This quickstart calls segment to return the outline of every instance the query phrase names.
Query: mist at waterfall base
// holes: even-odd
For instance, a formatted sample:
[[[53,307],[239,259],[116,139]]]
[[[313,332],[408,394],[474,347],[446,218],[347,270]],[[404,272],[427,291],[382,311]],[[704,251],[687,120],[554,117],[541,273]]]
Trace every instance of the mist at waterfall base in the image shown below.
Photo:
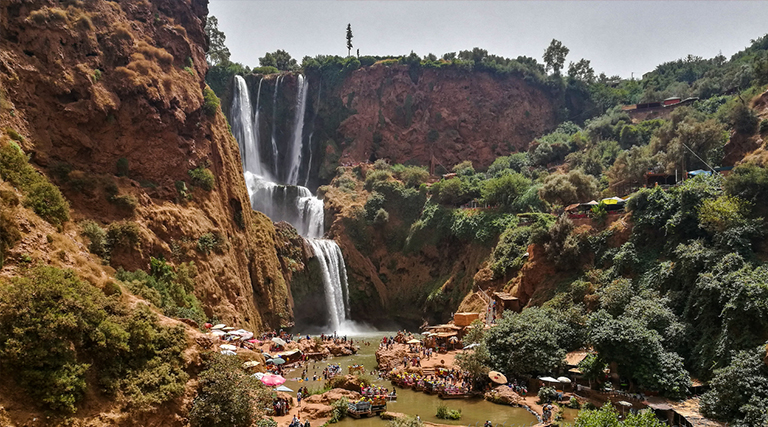
[[[259,80],[254,108],[247,82],[242,76],[236,76],[230,113],[233,134],[238,142],[245,179],[252,209],[265,213],[273,222],[285,221],[294,226],[299,234],[307,241],[319,263],[324,293],[324,302],[327,307],[328,318],[326,326],[298,325],[294,328],[302,333],[336,333],[340,335],[352,335],[374,331],[373,327],[350,320],[348,283],[345,264],[340,248],[333,240],[323,239],[325,219],[323,201],[315,197],[308,188],[297,184],[308,182],[311,168],[312,146],[311,136],[304,138],[304,118],[306,114],[309,83],[301,74],[296,76],[296,97],[291,135],[282,139],[275,130],[275,117],[281,80],[286,76],[277,76],[271,100],[272,121],[269,131],[269,143],[262,143],[261,96],[263,77]]]

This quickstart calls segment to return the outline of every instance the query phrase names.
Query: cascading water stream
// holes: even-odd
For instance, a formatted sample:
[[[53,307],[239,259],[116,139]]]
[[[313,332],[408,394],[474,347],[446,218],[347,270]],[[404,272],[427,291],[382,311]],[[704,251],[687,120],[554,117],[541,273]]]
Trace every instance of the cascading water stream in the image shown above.
[[[296,115],[294,121],[292,142],[288,154],[289,163],[288,170],[287,184],[292,185],[297,185],[299,178],[299,171],[301,164],[302,156],[304,117],[306,110],[306,102],[308,90],[308,85],[302,75],[297,75],[297,86]]]
[[[323,277],[325,296],[330,316],[330,326],[333,332],[338,332],[344,325],[345,320],[349,315],[349,301],[347,277],[344,262],[341,251],[337,244],[333,240],[313,239],[308,240],[319,260]]]
[[[275,123],[277,111],[278,89],[282,76],[277,77],[273,94],[271,141],[272,155],[271,165],[262,161],[259,133],[260,127],[259,105],[262,79],[259,84],[255,114],[252,108],[247,83],[242,77],[236,75],[232,105],[230,112],[233,130],[243,157],[244,176],[248,190],[252,208],[267,214],[274,222],[285,221],[293,225],[299,234],[307,240],[320,264],[330,326],[333,330],[347,332],[356,327],[349,319],[350,312],[346,270],[340,247],[333,240],[321,239],[324,233],[324,208],[322,200],[313,196],[309,189],[298,185],[304,147],[303,132],[309,83],[301,74],[297,78],[297,96],[292,131],[283,158],[287,164],[285,168],[280,167],[279,146]],[[284,177],[286,185],[278,183],[274,177]],[[311,156],[311,147],[306,148]]]

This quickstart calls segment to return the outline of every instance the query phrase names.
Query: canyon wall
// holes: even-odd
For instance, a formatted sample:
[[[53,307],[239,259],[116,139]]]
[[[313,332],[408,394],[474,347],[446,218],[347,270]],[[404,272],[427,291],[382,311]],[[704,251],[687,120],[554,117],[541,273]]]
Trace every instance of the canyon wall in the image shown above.
[[[73,220],[64,229],[75,237],[78,233],[77,222],[90,218],[105,227],[120,220],[135,223],[140,227],[140,240],[134,248],[114,253],[109,261],[111,269],[148,269],[150,256],[177,263],[194,261],[198,271],[195,295],[203,304],[207,316],[257,330],[291,325],[292,317],[290,294],[277,253],[275,227],[265,215],[252,213],[244,183],[238,147],[213,97],[204,97],[206,72],[204,23],[208,12],[206,0],[104,1],[20,1],[0,0],[0,82],[3,92],[0,125],[17,133],[19,144],[39,169],[57,183],[71,204]],[[190,171],[206,169],[212,173],[216,183],[209,192],[196,183]],[[215,236],[216,250],[201,250],[198,242],[201,236]]]

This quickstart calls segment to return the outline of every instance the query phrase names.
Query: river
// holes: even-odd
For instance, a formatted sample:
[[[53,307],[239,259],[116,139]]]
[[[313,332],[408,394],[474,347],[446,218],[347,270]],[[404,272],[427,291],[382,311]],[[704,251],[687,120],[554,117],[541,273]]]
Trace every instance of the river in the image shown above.
[[[481,398],[448,400],[443,400],[434,395],[429,395],[409,389],[397,388],[397,401],[388,403],[387,411],[403,413],[414,416],[419,415],[422,420],[440,424],[482,426],[488,419],[496,426],[510,427],[536,424],[536,418],[524,408],[496,404],[488,402]],[[310,366],[307,372],[310,382],[299,382],[299,370],[286,374],[288,380],[285,385],[294,390],[305,385],[309,390],[323,388],[322,371],[328,364],[341,364],[343,374],[347,372],[347,366],[357,364],[363,365],[368,372],[376,367],[375,353],[382,337],[396,334],[392,333],[379,332],[377,333],[356,335],[352,337],[361,350],[356,355],[332,358]],[[339,427],[384,427],[388,422],[377,417],[357,419],[347,417],[335,425]],[[436,409],[441,402],[451,409],[461,409],[462,415],[461,420],[444,420],[435,417]],[[377,380],[374,384],[391,389],[395,387],[387,380]],[[316,381],[311,381],[315,371],[320,379]],[[365,341],[370,342],[370,346],[362,345]]]

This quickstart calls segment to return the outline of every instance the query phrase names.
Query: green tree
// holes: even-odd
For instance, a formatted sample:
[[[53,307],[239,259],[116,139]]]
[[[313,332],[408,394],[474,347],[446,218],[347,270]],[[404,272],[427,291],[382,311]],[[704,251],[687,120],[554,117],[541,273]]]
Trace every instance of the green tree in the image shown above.
[[[584,409],[580,411],[574,423],[574,427],[663,427],[667,425],[657,418],[652,410],[643,410],[636,414],[628,413],[623,421],[619,421],[619,412],[608,402],[599,409],[594,410]]]
[[[546,308],[531,307],[525,309],[520,313],[505,311],[502,319],[498,321],[497,326],[487,331],[485,336],[484,343],[489,353],[489,366],[502,372],[513,375],[530,375],[551,373],[562,367],[567,348],[573,346],[576,333],[574,326],[567,322],[559,312]]]
[[[249,375],[241,369],[239,359],[224,356],[214,353],[211,358],[206,364],[206,369],[200,374],[198,394],[194,401],[189,416],[191,427],[249,427],[260,413],[254,408],[266,408],[271,402],[271,392],[265,388],[261,382]]]
[[[543,55],[543,59],[546,65],[546,70],[552,69],[555,75],[560,76],[560,71],[563,67],[567,56],[570,50],[559,41],[555,39],[553,39]]]
[[[549,175],[544,181],[543,187],[539,190],[539,194],[542,199],[550,203],[558,204],[564,206],[574,203],[585,203],[597,197],[598,193],[598,182],[596,178],[579,170],[573,170],[566,174],[560,173]]]
[[[260,67],[274,67],[281,71],[294,71],[299,69],[296,59],[293,59],[289,53],[279,49],[274,52],[267,52],[264,57],[259,58]]]
[[[729,421],[741,426],[761,426],[768,425],[768,368],[763,359],[766,354],[766,346],[761,346],[754,349],[739,352],[727,367],[716,370],[715,375],[710,382],[711,389],[701,397],[701,410],[705,416],[724,421]]]
[[[517,198],[524,194],[531,185],[531,181],[520,174],[515,172],[503,174],[499,177],[486,180],[483,184],[481,194],[486,203],[499,206],[503,211],[511,211]]]
[[[595,80],[595,76],[594,71],[591,66],[590,61],[585,59],[582,59],[575,63],[571,62],[568,69],[568,77],[587,83],[593,83]]]
[[[589,354],[579,363],[578,367],[582,374],[588,381],[591,389],[593,383],[605,378],[605,370],[608,365],[595,354]]]
[[[226,37],[224,33],[218,29],[218,20],[215,16],[211,15],[206,20],[205,30],[208,41],[208,49],[206,53],[206,58],[209,64],[213,66],[229,62],[230,58],[230,52],[225,43]]]
[[[348,25],[346,29],[346,44],[348,51],[348,56],[352,55],[351,54],[351,49],[353,46],[352,41],[353,35],[351,27],[351,23],[348,23]]]

